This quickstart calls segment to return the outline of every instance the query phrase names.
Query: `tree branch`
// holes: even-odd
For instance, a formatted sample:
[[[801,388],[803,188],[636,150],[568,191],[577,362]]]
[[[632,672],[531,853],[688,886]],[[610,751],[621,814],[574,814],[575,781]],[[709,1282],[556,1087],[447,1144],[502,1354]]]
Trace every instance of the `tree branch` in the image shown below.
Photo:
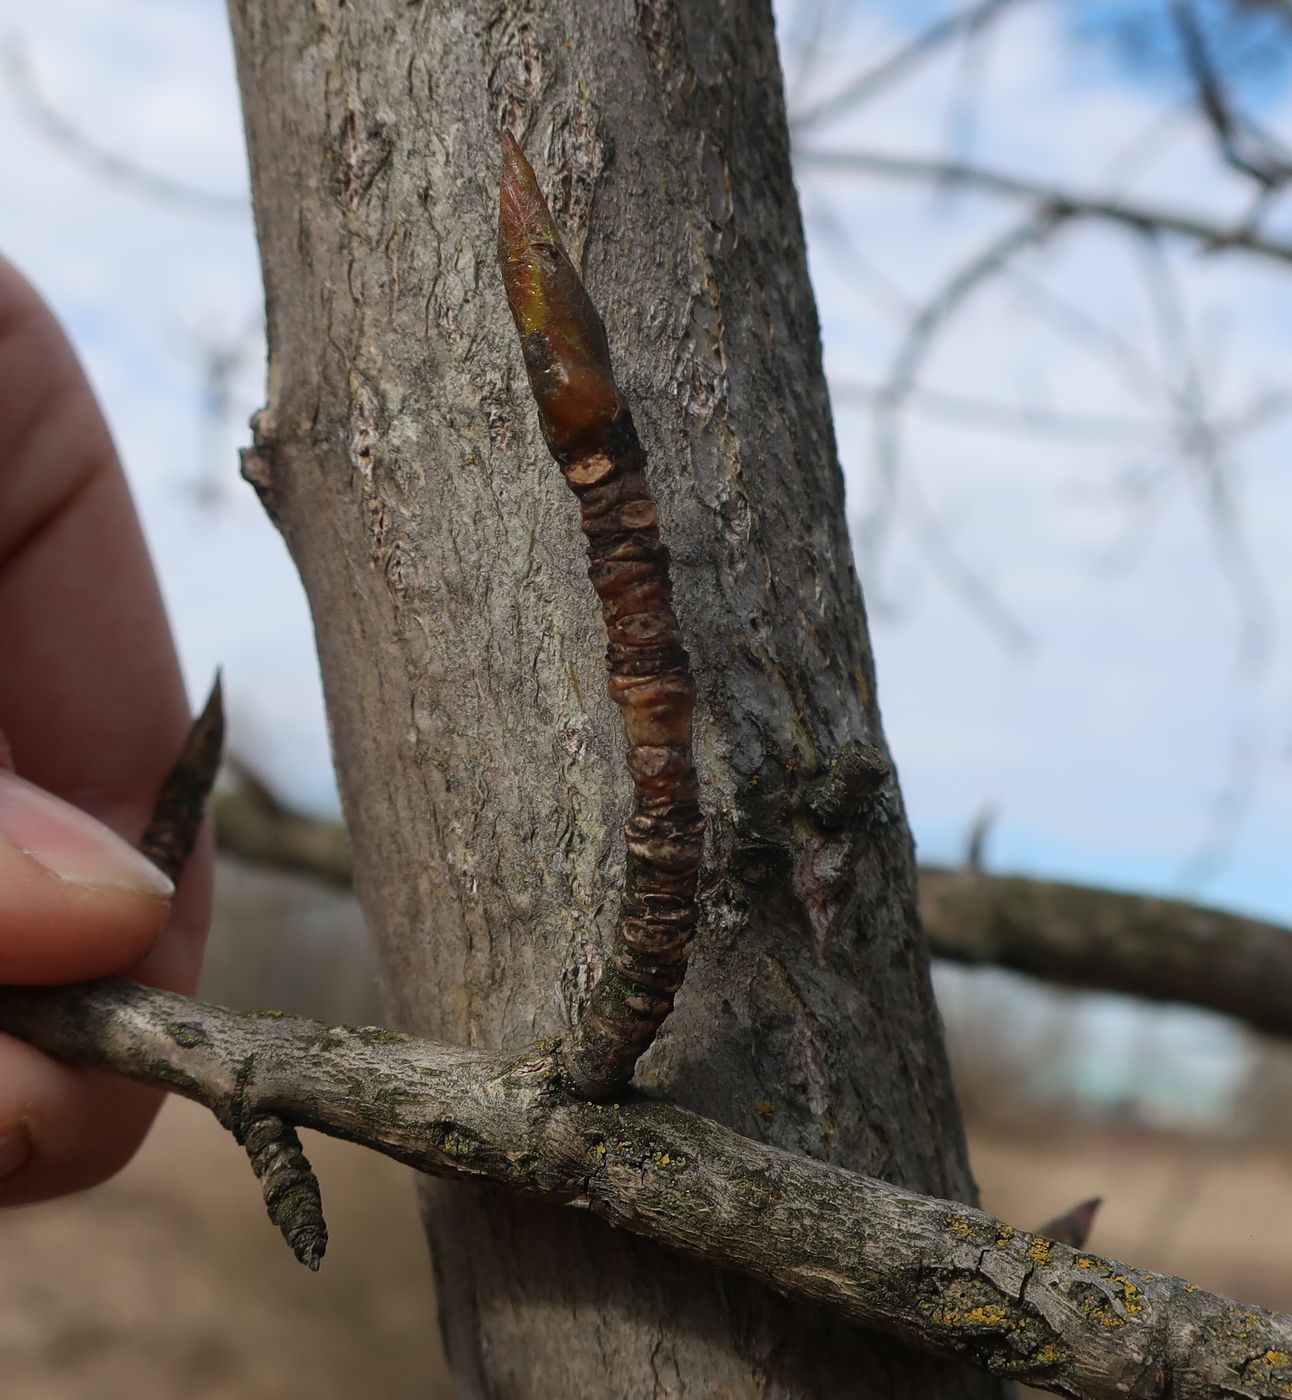
[[[227,217],[245,221],[251,213],[246,194],[224,194],[197,187],[182,180],[144,168],[105,146],[55,108],[40,89],[21,42],[12,35],[0,45],[0,65],[8,79],[10,89],[22,111],[44,137],[101,178],[172,209],[187,210],[205,216]]]
[[[432,1175],[496,1182],[528,1196],[581,1209],[709,1264],[752,1276],[793,1297],[826,1306],[852,1321],[1052,1392],[1085,1400],[1122,1400],[1129,1395],[1211,1400],[1236,1396],[1284,1400],[1292,1384],[1292,1320],[1015,1229],[981,1211],[922,1196],[753,1141],[696,1114],[631,1093],[612,1103],[587,1102],[566,1090],[555,1040],[516,1057],[440,1045],[376,1028],[335,1027],[270,1013],[239,1013],[115,979],[78,987],[0,990],[0,1026],[67,1062],[94,1065],[202,1102],[244,1139],[263,1114],[360,1143]]]
[[[1191,903],[1066,883],[924,866],[920,870],[920,912],[933,955],[950,962],[999,966],[1060,984],[1199,1006],[1233,1016],[1264,1033],[1292,1038],[1292,1006],[1284,989],[1292,985],[1292,929]],[[252,861],[295,870],[335,884],[351,883],[342,824],[310,818],[278,806],[277,812],[244,823],[242,796],[237,792],[216,798],[217,838],[222,849]]]
[[[1171,11],[1188,69],[1197,91],[1198,106],[1211,128],[1221,157],[1234,169],[1256,181],[1266,194],[1272,192],[1292,178],[1292,166],[1288,160],[1268,149],[1247,151],[1240,144],[1244,133],[1227,97],[1221,77],[1211,57],[1201,24],[1190,0],[1173,0]],[[1264,143],[1267,147],[1272,143],[1266,137]]]
[[[965,9],[940,18],[916,35],[906,44],[873,66],[857,75],[838,91],[791,114],[791,131],[798,132],[845,114],[890,87],[951,41],[982,32],[1018,0],[978,0]]]
[[[871,151],[800,151],[796,158],[800,168],[856,175],[873,175],[928,184],[942,189],[953,184],[1010,200],[1032,202],[1055,218],[1086,218],[1115,223],[1140,232],[1160,232],[1195,240],[1208,251],[1232,248],[1283,262],[1292,262],[1292,242],[1264,235],[1246,223],[1231,227],[1171,207],[1077,192],[970,163],[897,156]]]
[[[330,884],[349,886],[353,880],[353,864],[346,827],[340,820],[315,817],[288,807],[246,766],[237,761],[231,764],[237,779],[236,786],[215,792],[212,804],[218,844],[223,851],[258,864],[299,872]]]
[[[1266,1033],[1292,1037],[1292,930],[1184,902],[1055,882],[924,867],[920,871],[920,905],[926,933],[935,956],[965,963],[992,964],[1076,987],[1125,993],[1152,1000],[1183,1002],[1231,1015]]]

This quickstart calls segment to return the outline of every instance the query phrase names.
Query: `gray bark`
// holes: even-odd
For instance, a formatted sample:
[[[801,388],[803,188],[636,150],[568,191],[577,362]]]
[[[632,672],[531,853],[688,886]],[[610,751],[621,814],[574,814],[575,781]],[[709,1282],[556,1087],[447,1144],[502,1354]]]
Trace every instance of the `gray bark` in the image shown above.
[[[203,1102],[245,1144],[259,1175],[266,1176],[264,1142],[285,1169],[280,1191],[265,1182],[268,1210],[302,1260],[316,1266],[325,1242],[316,1184],[284,1119],[365,1144],[426,1172],[494,1183],[590,1214],[701,1260],[735,1269],[847,1318],[1074,1400],[1281,1400],[1292,1392],[1292,1316],[1276,1314],[1021,1230],[970,1207],[925,1197],[745,1138],[686,1110],[632,1093],[613,1103],[590,1102],[571,1093],[554,1039],[512,1056],[444,1046],[374,1027],[335,1027],[264,1012],[239,1013],[112,978],[74,988],[0,988],[0,1024],[68,1061],[102,1066]],[[637,1394],[642,1388],[607,1372],[595,1394]],[[849,1378],[837,1377],[836,1394],[853,1393]]]
[[[607,325],[618,378],[640,428],[674,566],[675,604],[698,679],[697,753],[711,834],[703,918],[686,986],[639,1078],[753,1138],[942,1197],[974,1197],[916,919],[911,847],[899,801],[891,789],[852,830],[778,819],[786,786],[818,774],[849,740],[883,746],[794,198],[770,13],[764,4],[527,4],[232,0],[266,288],[271,377],[245,469],[288,542],[311,600],[360,897],[379,948],[392,1016],[421,1034],[470,1047],[513,1048],[568,1025],[596,972],[614,918],[629,787],[604,686],[603,639],[569,497],[541,442],[492,255],[501,123],[523,139]],[[646,1243],[483,1187],[428,1183],[423,1195],[449,1356],[465,1396],[638,1395],[984,1397],[999,1393],[993,1380],[924,1357]]]
[[[1180,901],[1041,880],[924,867],[920,874],[921,915],[935,955],[963,963],[996,965],[1068,985],[1195,1005],[1233,1016],[1265,1034],[1292,1036],[1292,931],[1284,927]]]

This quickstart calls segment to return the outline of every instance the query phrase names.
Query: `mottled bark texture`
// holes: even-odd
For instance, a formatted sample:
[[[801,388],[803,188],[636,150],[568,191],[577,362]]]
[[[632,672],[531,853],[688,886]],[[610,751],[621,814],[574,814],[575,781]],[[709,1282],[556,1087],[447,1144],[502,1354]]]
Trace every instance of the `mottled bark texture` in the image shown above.
[[[632,797],[604,679],[601,625],[564,486],[541,440],[493,255],[501,127],[521,137],[597,306],[646,451],[698,691],[696,754],[710,830],[707,883],[686,986],[637,1078],[755,1138],[944,1197],[973,1198],[917,921],[909,834],[891,789],[861,824],[825,830],[799,808],[787,823],[763,819],[788,786],[816,778],[850,740],[883,748],[792,182],[770,8],[762,3],[426,3],[232,0],[267,296],[270,389],[244,469],[289,543],[311,601],[359,892],[380,950],[392,1017],[423,1034],[462,1045],[512,1049],[573,1024],[609,945],[623,873],[619,834]],[[604,1228],[483,1188],[428,1184],[424,1197],[448,1350],[464,1396],[699,1395],[935,1400],[996,1395],[995,1384]]]
[[[238,1013],[111,978],[85,987],[0,989],[0,1024],[67,1060],[112,1068],[203,1102],[250,1144],[257,1124],[290,1119],[371,1146],[426,1172],[502,1185],[591,1214],[704,1261],[735,1269],[858,1323],[1076,1400],[1282,1400],[1292,1392],[1292,1319],[1023,1231],[970,1207],[921,1196],[747,1139],[684,1109],[631,1094],[609,1105],[571,1095],[554,1040],[512,1057],[437,1045],[376,1028],[332,1027],[297,1018]],[[627,1384],[608,1374],[596,1395],[673,1394],[669,1386]],[[836,1395],[857,1394],[864,1377],[838,1377]]]

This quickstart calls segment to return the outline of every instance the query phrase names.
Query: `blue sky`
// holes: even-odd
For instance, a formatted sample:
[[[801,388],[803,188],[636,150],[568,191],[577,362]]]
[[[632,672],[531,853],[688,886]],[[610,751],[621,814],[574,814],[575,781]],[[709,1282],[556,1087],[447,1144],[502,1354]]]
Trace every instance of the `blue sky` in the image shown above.
[[[971,301],[938,341],[919,378],[924,392],[1142,423],[1133,440],[1093,441],[995,431],[937,414],[932,397],[905,415],[895,505],[876,474],[873,416],[843,390],[884,379],[901,338],[906,312],[1014,215],[999,203],[958,193],[802,171],[800,176],[861,570],[867,583],[884,714],[924,856],[953,861],[983,806],[997,810],[988,856],[994,866],[1195,896],[1292,922],[1292,640],[1287,636],[1292,585],[1292,429],[1285,420],[1246,435],[1223,461],[1262,602],[1255,608],[1219,554],[1201,472],[1182,458],[1166,407],[1173,368],[1146,287],[1162,273],[1119,231],[1076,231],[1053,240]],[[236,747],[295,801],[327,807],[332,788],[306,609],[285,551],[235,471],[246,419],[260,401],[262,370],[254,333],[259,281],[249,215],[236,209],[219,218],[156,204],[106,181],[47,141],[4,86],[0,90],[16,191],[0,211],[0,244],[53,301],[86,359],[132,475],[195,692],[224,664]],[[1096,36],[1074,43],[1071,10],[1032,0],[1003,25],[973,70],[952,52],[856,115],[803,135],[801,145],[936,155],[949,149],[1015,172],[1091,186],[1111,170],[1128,196],[1235,213],[1244,208],[1244,184],[1217,164],[1204,131],[1178,115],[1127,169],[1124,149],[1182,88],[1161,54],[1142,61]],[[47,0],[39,9],[4,0],[0,15],[48,100],[101,143],[151,170],[236,198],[247,178],[223,7],[208,0]],[[1168,245],[1163,265],[1221,418],[1286,381],[1292,275],[1252,261]],[[836,4],[805,91],[826,91],[901,40],[911,7]],[[1012,649],[981,622],[920,540],[934,528],[1010,608],[1030,645]],[[202,434],[200,362],[204,345],[245,346],[215,438]],[[1253,88],[1263,122],[1292,133],[1292,105],[1281,73],[1267,69]],[[1132,347],[1122,362],[1063,325],[1064,304]],[[956,103],[968,72],[978,72],[985,100]],[[1241,637],[1259,624],[1262,656],[1245,655]],[[803,10],[780,5],[784,32],[794,35]]]

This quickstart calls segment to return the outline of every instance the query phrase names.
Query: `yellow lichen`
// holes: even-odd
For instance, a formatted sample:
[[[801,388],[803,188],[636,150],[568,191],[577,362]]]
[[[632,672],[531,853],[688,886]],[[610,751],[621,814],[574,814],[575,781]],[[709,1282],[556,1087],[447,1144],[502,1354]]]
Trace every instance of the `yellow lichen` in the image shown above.
[[[775,1110],[774,1104],[766,1100],[756,1102],[754,1106],[756,1114],[764,1119],[769,1119],[773,1117]]]
[[[968,1238],[972,1232],[972,1227],[969,1221],[963,1216],[953,1214],[946,1219],[946,1230]]]
[[[1135,1283],[1119,1275],[1113,1275],[1113,1281],[1121,1283],[1122,1299],[1126,1312],[1133,1317],[1139,1317],[1143,1312],[1143,1304],[1138,1301],[1139,1288]]]
[[[1014,1226],[1002,1223],[998,1227],[998,1231],[995,1243],[997,1247],[1005,1246],[1012,1238],[1015,1232]]]
[[[963,1321],[966,1325],[1003,1326],[1008,1319],[1008,1313],[1004,1308],[998,1305],[981,1305],[964,1314]]]
[[[1038,1236],[1033,1238],[1028,1250],[1029,1256],[1033,1264],[1039,1266],[1047,1263],[1051,1252],[1051,1242],[1043,1237]]]

